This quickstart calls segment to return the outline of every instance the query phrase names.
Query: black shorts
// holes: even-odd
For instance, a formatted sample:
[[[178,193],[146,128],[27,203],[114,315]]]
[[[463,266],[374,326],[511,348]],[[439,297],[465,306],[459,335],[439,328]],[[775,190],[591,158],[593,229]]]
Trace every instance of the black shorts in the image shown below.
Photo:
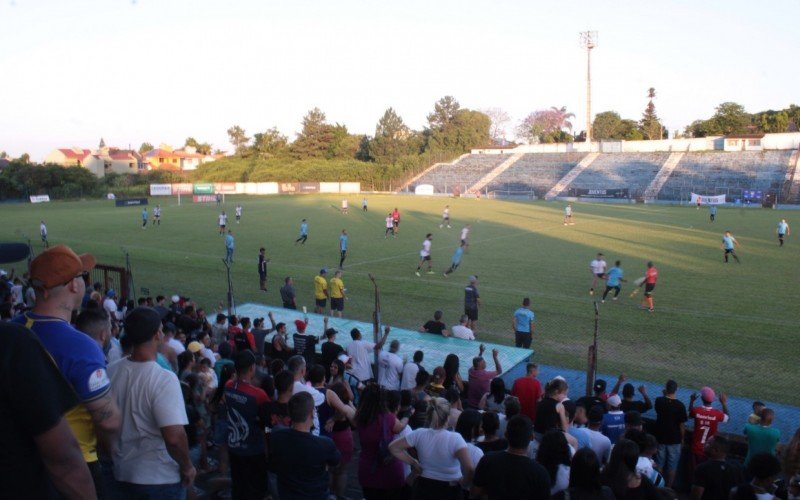
[[[598,278],[604,279],[605,277],[605,273],[595,273],[595,276]]]
[[[464,313],[466,316],[467,314],[468,319],[472,321],[477,321],[478,319],[478,309],[476,308],[465,308]]]
[[[399,227],[399,225],[400,221],[398,220],[393,220],[393,226],[396,227],[394,228]]]
[[[341,258],[345,258],[347,254],[347,250],[341,250],[340,255],[341,253]]]
[[[330,299],[331,303],[331,310],[336,311],[343,311],[344,307],[344,298],[332,298]]]
[[[315,299],[315,302],[316,306],[323,308],[325,307],[327,303],[327,299]]]
[[[424,261],[431,261],[431,256],[429,255],[427,256],[421,257],[421,260]]]
[[[467,242],[465,239],[462,239],[460,240],[461,246],[466,246]]]
[[[655,283],[646,283],[645,286],[644,296],[650,296],[652,293],[655,287]]]
[[[532,334],[529,332],[523,332],[515,331],[515,347],[522,348],[530,348],[532,340]]]
[[[226,225],[224,224],[220,224],[219,227],[224,230],[226,227]]]
[[[724,253],[727,255],[728,254],[732,254],[734,253],[734,249],[724,249]]]
[[[237,221],[241,219],[241,216],[240,215],[236,215],[235,218]]]
[[[784,239],[785,235],[786,234],[783,234],[779,233],[778,235],[778,239]],[[43,239],[46,239],[46,237],[43,237]]]

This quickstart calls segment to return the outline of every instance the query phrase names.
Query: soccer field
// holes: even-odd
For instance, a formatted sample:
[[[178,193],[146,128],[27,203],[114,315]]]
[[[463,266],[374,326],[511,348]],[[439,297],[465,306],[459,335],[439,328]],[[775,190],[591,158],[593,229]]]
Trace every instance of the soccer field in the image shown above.
[[[339,213],[340,196],[227,197],[225,207],[236,241],[233,273],[236,301],[280,304],[278,290],[285,276],[294,276],[300,305],[313,306],[312,280],[321,267],[335,268],[338,263],[338,236],[344,227],[351,236],[344,277],[350,300],[346,303],[345,316],[368,321],[373,309],[372,287],[366,274],[373,273],[381,287],[384,323],[416,329],[441,308],[448,324],[456,324],[463,307],[463,288],[470,274],[478,275],[482,302],[477,337],[505,344],[513,343],[512,313],[528,295],[536,315],[535,359],[541,363],[583,369],[593,332],[594,311],[588,289],[592,279],[588,265],[598,251],[604,253],[610,266],[619,258],[628,280],[618,301],[600,304],[599,369],[607,373],[625,372],[630,376],[659,382],[673,376],[683,387],[710,384],[734,395],[800,405],[797,334],[800,317],[797,256],[800,244],[794,235],[779,249],[774,228],[782,217],[792,225],[796,212],[720,208],[716,223],[710,225],[706,208],[646,205],[575,204],[575,226],[562,226],[564,203],[524,202],[396,196],[369,196],[369,212],[360,211],[361,196],[350,195],[350,215]],[[129,251],[137,293],[144,286],[154,294],[182,293],[211,311],[226,297],[223,238],[217,234],[217,205],[178,204],[175,198],[151,198],[149,210],[158,202],[163,208],[162,225],[141,230],[140,207],[116,208],[111,201],[57,202],[39,205],[3,205],[0,241],[14,241],[30,236],[35,251],[39,252],[38,221],[46,220],[51,243],[66,243],[79,252],[93,252],[101,263],[124,265],[123,247]],[[643,275],[648,259],[660,270],[653,314],[637,309],[642,293],[631,299],[632,281]],[[419,249],[427,231],[433,233],[434,275],[414,276]],[[448,278],[442,276],[459,241],[461,226],[471,223],[470,246],[459,269]],[[722,262],[721,233],[728,228],[740,242],[740,264]],[[269,293],[259,292],[256,266],[258,247],[266,246],[269,263]],[[402,215],[398,238],[384,239],[384,218],[396,206]],[[301,218],[309,219],[309,237],[306,246],[294,246]],[[439,228],[443,205],[450,204],[453,228]],[[237,202],[245,209],[241,225],[236,224],[232,213]]]

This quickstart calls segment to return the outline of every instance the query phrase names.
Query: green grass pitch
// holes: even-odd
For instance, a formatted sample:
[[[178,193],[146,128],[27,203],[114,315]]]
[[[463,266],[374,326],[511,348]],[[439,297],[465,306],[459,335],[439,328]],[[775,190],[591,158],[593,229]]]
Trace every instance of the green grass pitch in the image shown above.
[[[350,195],[350,215],[339,214],[340,196],[227,197],[224,207],[237,240],[233,271],[236,301],[280,304],[278,292],[284,276],[294,276],[300,305],[313,306],[312,280],[321,267],[335,268],[338,263],[338,234],[345,227],[351,236],[344,280],[350,297],[344,315],[368,321],[373,309],[372,287],[366,274],[374,273],[381,288],[384,323],[415,329],[441,308],[448,324],[456,323],[463,307],[463,289],[469,274],[477,274],[482,301],[477,337],[500,343],[513,343],[512,312],[529,295],[536,315],[535,358],[542,363],[583,369],[593,332],[594,312],[588,290],[592,278],[587,264],[599,250],[611,265],[620,258],[627,280],[619,301],[601,304],[599,370],[658,381],[675,376],[681,385],[709,384],[736,395],[800,404],[800,372],[797,368],[800,305],[798,258],[800,243],[794,235],[779,249],[774,228],[782,217],[791,224],[799,212],[720,208],[716,223],[710,225],[706,208],[647,205],[575,204],[575,226],[562,226],[564,203],[523,202],[402,196],[369,196],[369,212],[361,212],[361,196]],[[150,213],[156,202],[163,207],[162,225],[141,230],[140,207],[116,208],[111,201],[57,202],[39,205],[4,205],[0,241],[18,241],[28,235],[36,252],[41,250],[38,234],[39,219],[46,220],[52,243],[66,243],[80,252],[93,252],[101,263],[124,265],[122,246],[130,252],[137,294],[142,287],[167,296],[179,292],[196,300],[210,312],[226,295],[223,239],[218,234],[216,204],[198,205],[172,198],[151,198]],[[643,275],[647,260],[653,260],[660,273],[653,314],[637,309],[641,294],[629,299],[633,280]],[[471,244],[459,269],[447,279],[443,277],[464,223],[472,223]],[[420,247],[426,233],[433,233],[434,275],[414,276]],[[727,228],[739,239],[741,264],[723,264],[719,240]],[[269,293],[259,292],[256,266],[258,247],[266,246],[269,263]],[[396,206],[402,216],[398,239],[384,239],[384,218]],[[309,240],[304,247],[293,245],[302,217],[309,220]],[[453,228],[439,228],[443,205],[450,204]],[[244,208],[243,222],[237,226],[233,216],[236,202]]]

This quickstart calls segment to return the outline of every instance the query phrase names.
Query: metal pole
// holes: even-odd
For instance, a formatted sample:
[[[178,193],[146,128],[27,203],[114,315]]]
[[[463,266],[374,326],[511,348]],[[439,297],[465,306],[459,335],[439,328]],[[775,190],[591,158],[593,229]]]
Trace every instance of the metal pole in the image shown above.
[[[589,349],[589,356],[587,370],[586,391],[586,395],[589,396],[592,394],[592,390],[597,372],[598,341],[599,325],[599,309],[597,301],[593,301],[593,305],[595,313],[594,316],[594,327],[593,342]]]
[[[228,316],[231,316],[235,314],[235,305],[234,298],[233,285],[231,273],[231,268],[229,264],[224,257],[220,260],[222,260],[226,268],[227,276],[227,284],[228,288],[227,292]]]
[[[129,254],[124,248],[123,251],[125,253],[126,267],[126,272],[128,275],[128,289],[126,294],[128,297],[132,297],[135,302],[137,298],[136,295],[136,289],[134,285],[133,275],[131,269]]]

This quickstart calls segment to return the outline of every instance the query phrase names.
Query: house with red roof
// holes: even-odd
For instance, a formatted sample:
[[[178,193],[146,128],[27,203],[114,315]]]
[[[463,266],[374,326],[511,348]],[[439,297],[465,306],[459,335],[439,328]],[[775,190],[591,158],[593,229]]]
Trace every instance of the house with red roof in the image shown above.
[[[55,164],[67,167],[79,166],[87,169],[99,177],[103,177],[108,173],[138,173],[144,170],[145,166],[140,155],[136,151],[104,147],[97,150],[93,150],[78,148],[59,148],[54,150],[46,156],[44,163],[49,164]]]

